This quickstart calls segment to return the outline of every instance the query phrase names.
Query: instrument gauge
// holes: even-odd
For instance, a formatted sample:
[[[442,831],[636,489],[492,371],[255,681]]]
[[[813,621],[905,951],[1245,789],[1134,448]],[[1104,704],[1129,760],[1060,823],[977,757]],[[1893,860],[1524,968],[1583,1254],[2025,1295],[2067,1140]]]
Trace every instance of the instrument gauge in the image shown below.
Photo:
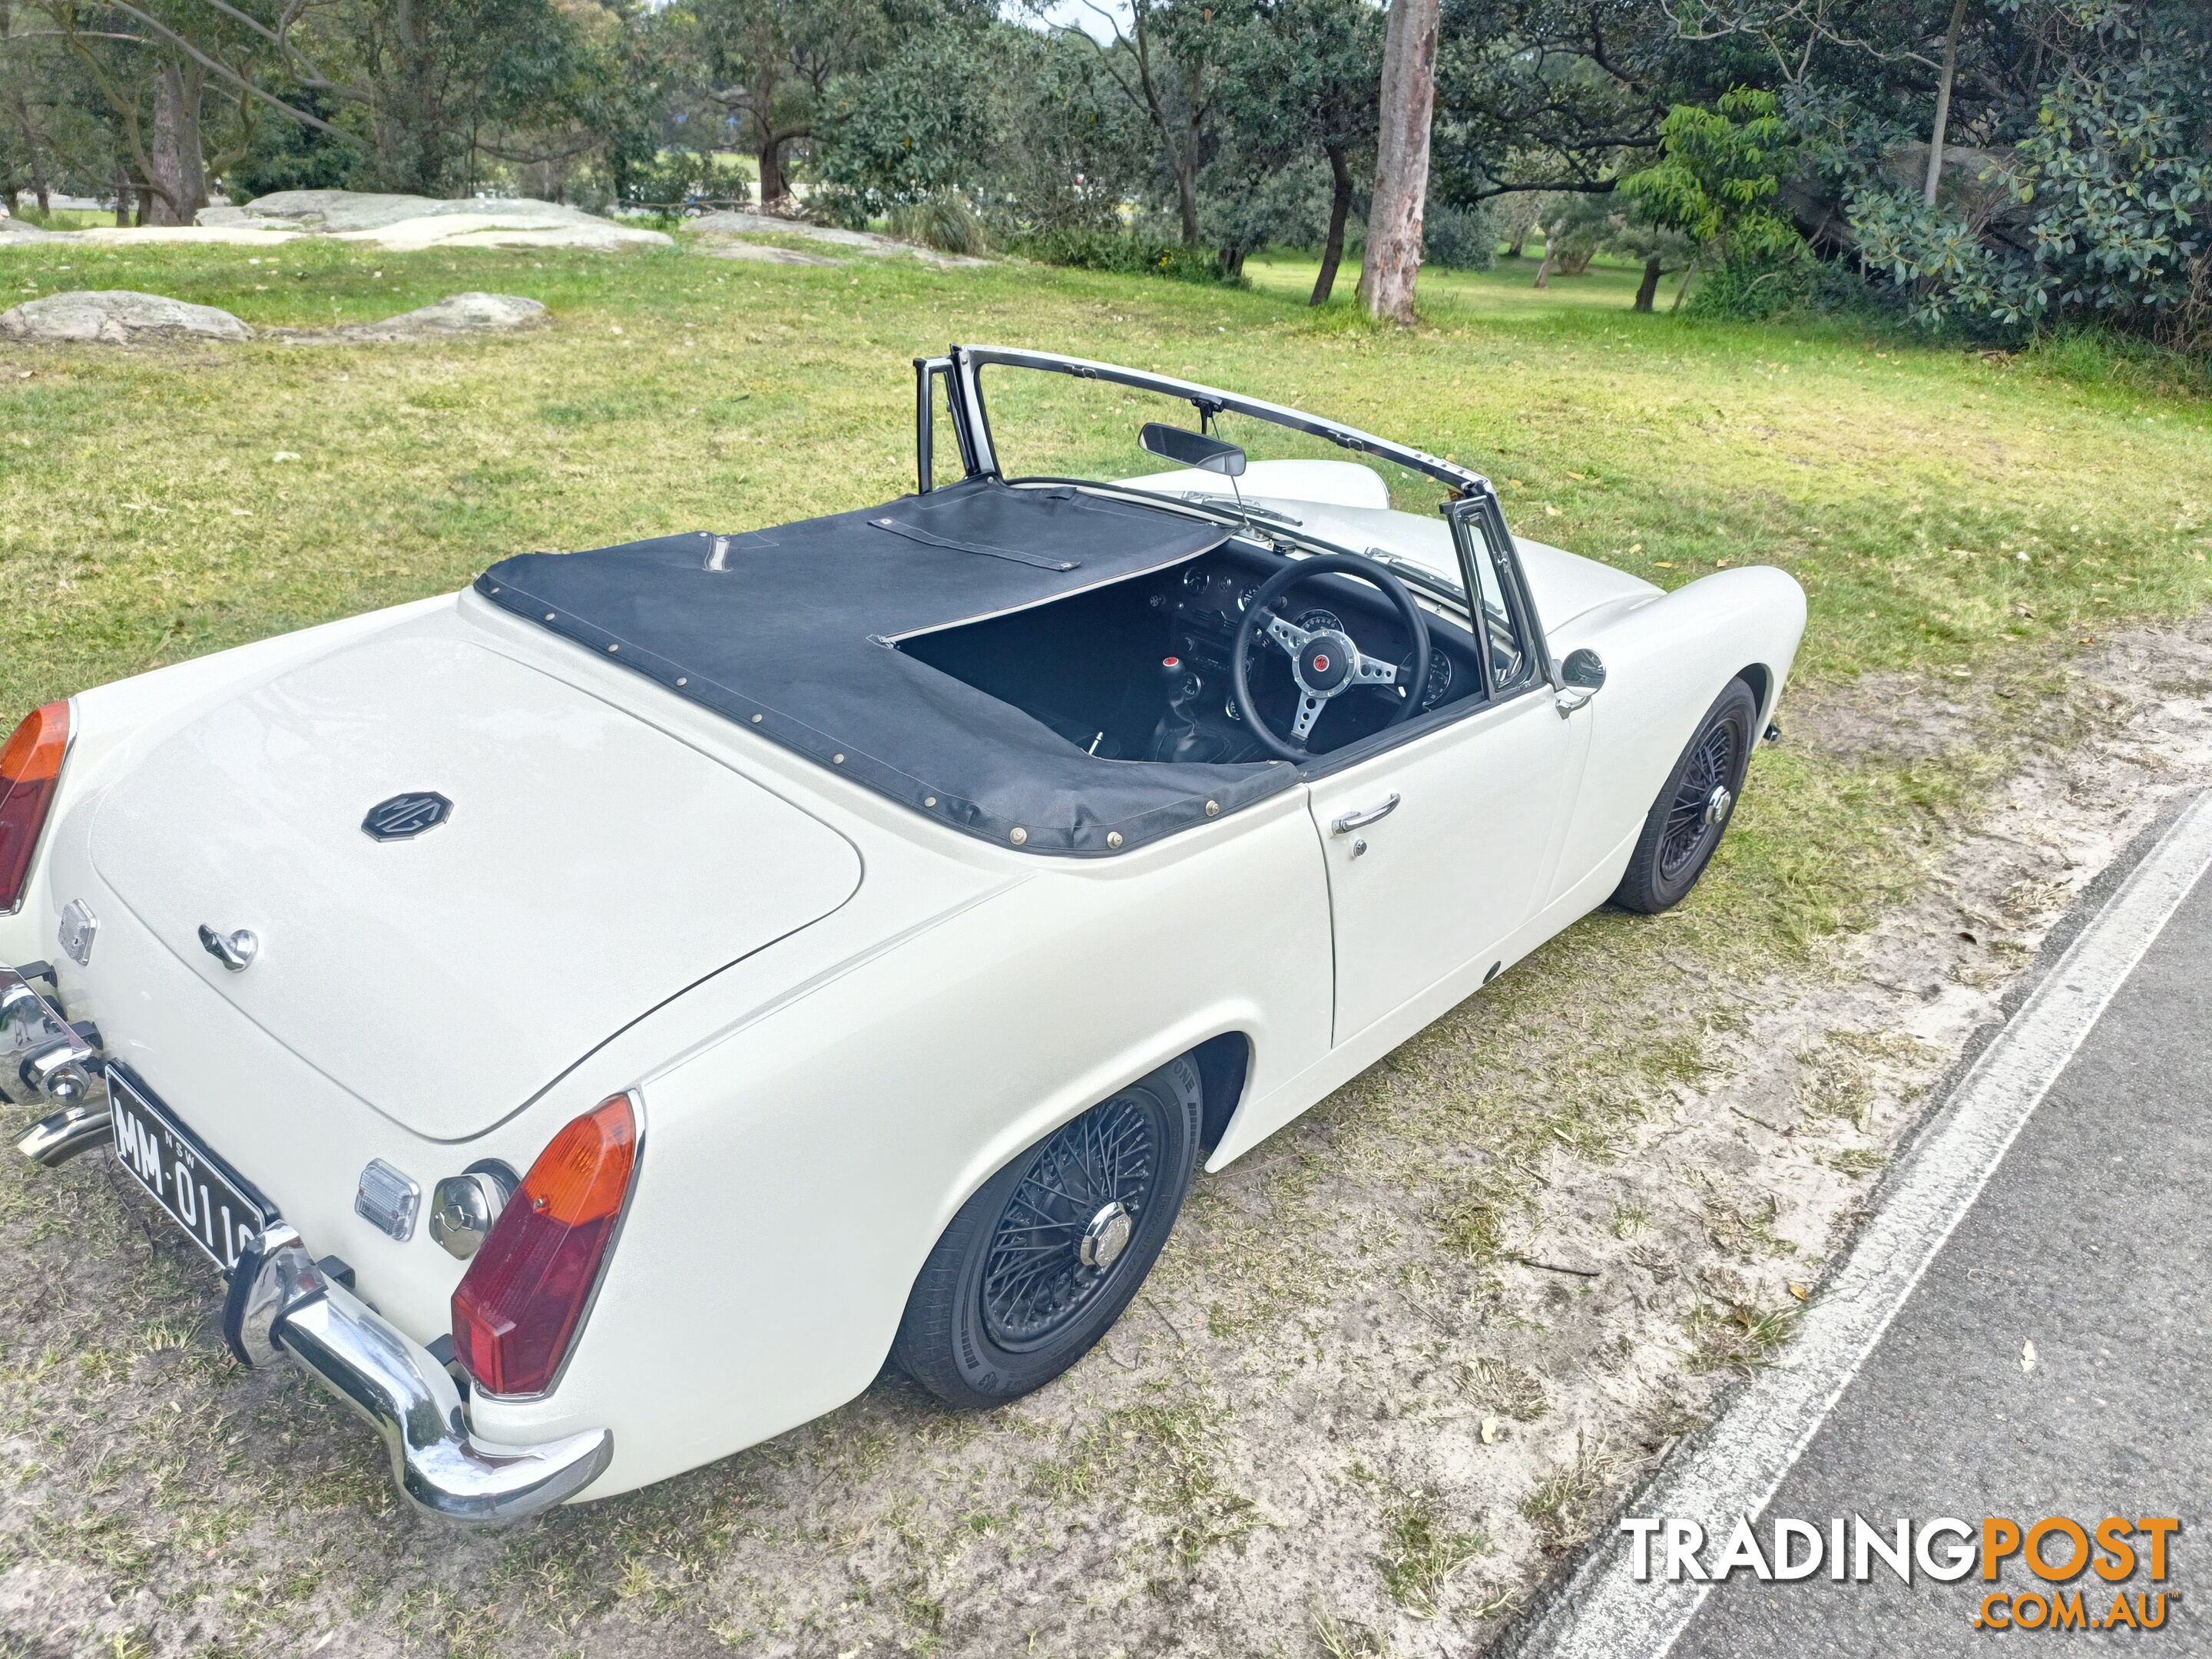
[[[1329,631],[1342,634],[1345,630],[1343,623],[1334,613],[1323,610],[1313,610],[1297,618],[1297,626],[1310,633]]]
[[[1428,675],[1422,693],[1419,706],[1420,712],[1426,712],[1437,707],[1449,693],[1454,678],[1452,658],[1442,651],[1432,651]]]

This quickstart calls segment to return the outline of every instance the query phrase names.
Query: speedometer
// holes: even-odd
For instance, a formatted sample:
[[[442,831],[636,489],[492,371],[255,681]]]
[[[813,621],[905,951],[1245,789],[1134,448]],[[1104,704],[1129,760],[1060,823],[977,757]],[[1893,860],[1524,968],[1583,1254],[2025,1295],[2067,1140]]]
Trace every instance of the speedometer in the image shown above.
[[[1454,678],[1452,658],[1442,651],[1432,651],[1428,675],[1422,692],[1419,707],[1422,713],[1437,708],[1449,695]]]
[[[1344,624],[1335,614],[1324,610],[1313,610],[1298,617],[1297,626],[1309,633],[1325,632],[1344,633]]]

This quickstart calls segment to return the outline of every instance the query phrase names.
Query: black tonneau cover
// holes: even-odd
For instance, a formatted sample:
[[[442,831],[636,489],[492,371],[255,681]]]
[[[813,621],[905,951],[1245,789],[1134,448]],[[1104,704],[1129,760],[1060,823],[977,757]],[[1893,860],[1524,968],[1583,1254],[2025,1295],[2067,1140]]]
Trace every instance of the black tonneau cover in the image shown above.
[[[529,554],[501,562],[477,579],[477,590],[496,604],[646,675],[690,699],[949,824],[1030,852],[1105,854],[1133,848],[1290,787],[1296,769],[1281,763],[1152,763],[1093,757],[1026,714],[893,647],[900,639],[1016,611],[1182,562],[1218,546],[1231,532],[1218,525],[1070,489],[1018,489],[981,477],[875,507],[738,535],[683,534],[569,555]]]

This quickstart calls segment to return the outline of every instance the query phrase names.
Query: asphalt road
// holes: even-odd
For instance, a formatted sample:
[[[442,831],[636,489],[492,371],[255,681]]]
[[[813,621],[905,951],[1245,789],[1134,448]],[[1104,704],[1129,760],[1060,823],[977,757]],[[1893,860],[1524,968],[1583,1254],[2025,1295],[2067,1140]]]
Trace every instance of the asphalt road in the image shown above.
[[[2140,1569],[2126,1588],[2170,1592],[2166,1626],[2154,1633],[1991,1632],[1972,1626],[1986,1587],[1977,1578],[1905,1586],[1877,1563],[1872,1583],[1762,1583],[1743,1574],[1715,1587],[1670,1650],[1674,1659],[1799,1659],[1799,1656],[1997,1655],[2021,1643],[2102,1649],[2128,1642],[2149,1653],[2212,1654],[2212,1620],[2191,1602],[2212,1580],[2212,1555],[2199,1532],[2212,1485],[2212,1334],[2207,1334],[2208,1235],[2212,1235],[2212,876],[2199,881],[2126,980],[1779,1487],[1758,1525],[1763,1545],[1776,1516],[1898,1518],[2069,1516],[2088,1526],[2105,1516],[2181,1517],[2162,1587]],[[2063,1588],[2037,1583],[2014,1561],[2002,1583],[2010,1591],[2081,1589],[2092,1608],[2108,1607],[2113,1589],[2089,1574]]]

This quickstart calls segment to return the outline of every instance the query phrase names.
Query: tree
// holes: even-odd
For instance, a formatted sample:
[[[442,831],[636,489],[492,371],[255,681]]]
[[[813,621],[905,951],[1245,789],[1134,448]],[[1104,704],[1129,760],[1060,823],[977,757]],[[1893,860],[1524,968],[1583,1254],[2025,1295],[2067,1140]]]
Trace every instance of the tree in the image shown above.
[[[1422,217],[1426,198],[1439,21],[1439,0],[1393,0],[1387,27],[1380,91],[1381,125],[1376,185],[1370,210],[1359,295],[1371,317],[1411,325],[1422,246]]]
[[[1850,228],[1861,262],[1908,296],[1915,313],[1933,325],[1957,313],[2002,327],[2027,328],[2069,314],[2133,330],[2184,351],[2212,352],[2212,15],[2193,0],[2019,0],[1990,29],[2030,72],[2017,109],[1990,135],[2018,134],[2007,148],[1984,147],[1975,161],[1984,188],[1973,200],[1963,187],[1935,205],[1878,164],[1852,166],[1852,147],[1838,144],[1830,160],[1843,180]]]
[[[1924,183],[1924,203],[1931,208],[1936,204],[1942,177],[1943,155],[1955,78],[1960,37],[1966,14],[1967,0],[1954,0],[1949,24],[1945,35]]]
[[[1793,167],[1796,137],[1771,93],[1741,87],[1721,96],[1711,106],[1677,105],[1662,125],[1665,154],[1656,164],[1621,180],[1620,186],[1650,224],[1681,232],[1702,249],[1712,249],[1723,264],[1785,259],[1802,248],[1796,229],[1772,206],[1783,175]]]
[[[1171,174],[1182,244],[1194,250],[1200,240],[1198,178],[1206,162],[1217,101],[1223,91],[1225,39],[1242,19],[1239,0],[1131,0],[1128,27],[1097,0],[1082,0],[1085,7],[1106,24],[1110,38],[1103,43],[1081,28],[1062,28],[1061,38],[1082,43],[1096,54],[1099,70],[1139,114],[1152,125]]]
[[[1447,0],[1443,12],[1437,76],[1436,185],[1438,198],[1462,206],[1534,191],[1609,194],[1625,159],[1656,151],[1661,121],[1673,101],[1701,101],[1716,90],[1697,50],[1686,46],[1660,7],[1620,0]]]
[[[1328,167],[1328,205],[1321,263],[1309,303],[1323,305],[1333,292],[1355,192],[1354,161],[1372,147],[1376,130],[1383,29],[1380,15],[1364,0],[1264,0],[1230,37],[1222,108],[1231,143],[1280,176],[1296,170],[1299,159],[1316,157]]]

